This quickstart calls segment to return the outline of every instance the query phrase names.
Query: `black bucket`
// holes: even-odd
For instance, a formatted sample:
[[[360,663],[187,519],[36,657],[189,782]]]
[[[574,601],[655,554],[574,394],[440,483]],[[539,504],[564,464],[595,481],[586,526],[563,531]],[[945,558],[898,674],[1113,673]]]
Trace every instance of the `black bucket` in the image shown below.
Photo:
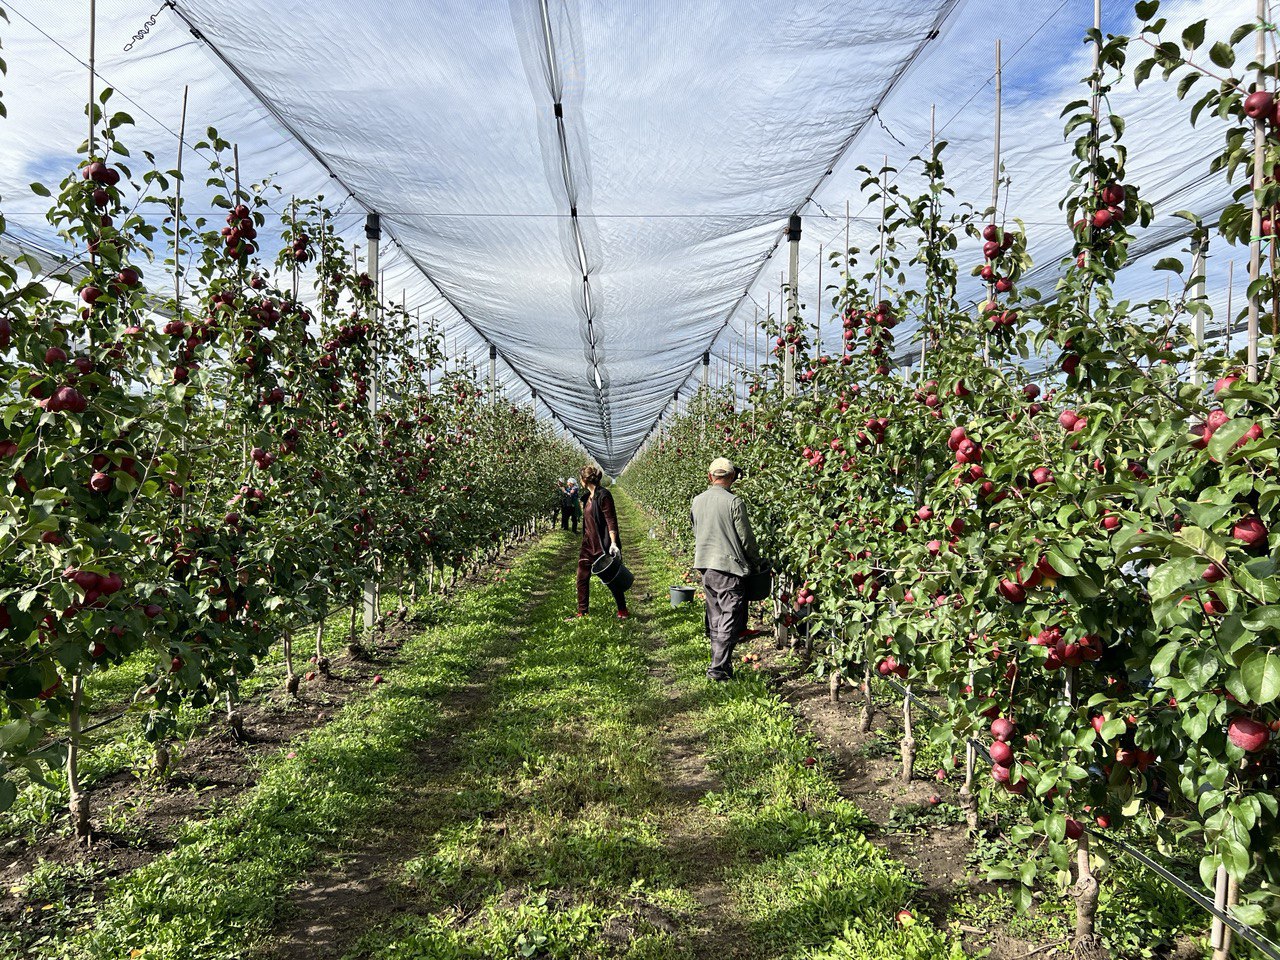
[[[606,553],[597,558],[592,565],[592,573],[613,590],[624,592],[630,588],[634,581],[634,575],[623,563],[620,556],[616,556]]]
[[[695,593],[695,588],[687,585],[672,585],[670,588],[670,601],[673,608],[689,602],[693,600]]]
[[[773,581],[772,570],[765,569],[748,575],[744,578],[743,587],[747,602],[754,602],[767,599],[772,595]]]

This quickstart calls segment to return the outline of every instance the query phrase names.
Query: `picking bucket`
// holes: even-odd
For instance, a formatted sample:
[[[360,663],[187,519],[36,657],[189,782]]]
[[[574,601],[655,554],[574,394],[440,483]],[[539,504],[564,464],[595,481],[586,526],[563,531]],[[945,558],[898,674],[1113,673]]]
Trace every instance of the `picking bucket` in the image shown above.
[[[684,585],[672,585],[670,588],[670,601],[673,608],[689,602],[693,600],[695,593],[695,587]]]
[[[771,596],[773,584],[772,570],[765,569],[748,575],[744,579],[743,588],[747,601],[752,602],[764,600]]]
[[[592,573],[613,590],[624,592],[630,588],[634,581],[634,575],[623,563],[620,556],[616,556],[606,553],[597,558],[592,565]]]

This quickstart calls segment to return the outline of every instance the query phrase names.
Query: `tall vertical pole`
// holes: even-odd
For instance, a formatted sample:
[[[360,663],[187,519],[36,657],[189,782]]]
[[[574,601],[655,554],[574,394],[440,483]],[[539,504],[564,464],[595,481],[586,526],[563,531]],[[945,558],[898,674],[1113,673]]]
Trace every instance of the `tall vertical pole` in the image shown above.
[[[799,246],[801,234],[801,218],[796,214],[792,214],[787,229],[789,248],[789,297],[787,305],[788,326],[791,332],[787,338],[790,342],[790,335],[798,335],[799,329],[798,279],[799,265]],[[795,359],[794,345],[789,342],[785,346],[784,361],[784,391],[787,398],[795,395]]]
[[[926,281],[926,298],[920,357],[919,377],[922,382],[925,377],[927,351],[932,326],[931,321],[933,317],[934,301],[937,294],[935,286],[935,279],[930,266]],[[936,160],[936,104],[932,104],[930,115],[930,181],[933,186],[933,164]],[[932,248],[935,241],[934,232],[934,223],[936,212],[936,202],[931,191],[927,244]]]
[[[819,243],[818,266],[818,280],[817,284],[818,292],[815,314],[815,359],[820,358],[823,352],[822,333],[822,321],[824,310],[823,303],[824,295],[822,279],[823,265],[822,259],[823,251],[823,245]]]
[[[495,344],[489,344],[489,390],[491,402],[496,405],[497,401],[497,393],[496,370],[497,358],[498,352]]]
[[[710,351],[706,351],[702,356],[701,361],[701,372],[700,387],[702,391],[706,390],[709,384],[710,362]]]
[[[1228,358],[1231,354],[1232,329],[1234,319],[1233,310],[1234,264],[1234,260],[1228,260],[1227,296],[1226,315],[1224,327],[1224,356]]]
[[[175,300],[175,319],[181,320],[181,235],[182,213],[181,214],[183,152],[188,101],[189,85],[184,85],[177,155],[174,215],[174,278]]]
[[[1198,386],[1202,383],[1201,358],[1204,339],[1204,315],[1202,311],[1206,297],[1206,286],[1205,277],[1207,253],[1209,242],[1207,234],[1198,231],[1192,240],[1193,257],[1191,271],[1193,280],[1192,295],[1194,313],[1192,318],[1193,330],[1193,357],[1191,367],[1192,382]]]
[[[850,245],[850,201],[846,199],[845,232],[845,250],[846,272],[846,280],[851,271],[850,260],[851,262]]]
[[[88,64],[89,68],[88,87],[88,128],[87,151],[89,161],[93,160],[96,147],[96,125],[95,121],[96,107],[96,0],[89,0],[89,43]]]
[[[1255,383],[1258,378],[1259,295],[1257,285],[1261,270],[1261,225],[1262,213],[1256,192],[1262,188],[1265,180],[1264,157],[1267,118],[1259,117],[1253,121],[1254,140],[1250,258],[1248,297],[1247,356],[1247,380]],[[1267,73],[1266,62],[1266,0],[1257,0],[1256,13],[1258,22],[1255,57],[1258,64],[1256,91],[1265,91]]]
[[[368,243],[368,271],[371,278],[379,277],[380,230],[380,216],[376,213],[369,213],[366,219],[365,233]],[[378,585],[375,579],[368,579],[364,585],[363,598],[364,625],[367,630],[373,629],[377,613],[378,595]],[[378,369],[375,355],[368,395],[368,406],[371,417],[376,418],[378,410]],[[368,318],[371,324],[376,324],[378,307],[377,296],[368,308]]]
[[[998,37],[995,42],[994,109],[992,190],[991,197],[991,224],[997,225],[999,220],[998,210],[999,200],[1000,173],[1002,93],[1002,42]],[[994,303],[996,294],[995,285],[994,273],[988,282],[987,295],[987,303]],[[984,328],[983,341],[983,358],[985,364],[989,358],[989,346],[987,333]]]
[[[886,227],[887,190],[888,183],[887,162],[887,154],[883,157],[881,173],[882,180],[880,184],[881,198],[881,206],[879,230],[879,245],[876,268],[875,298],[878,304],[883,299],[883,275],[886,259],[886,248],[887,244]]]

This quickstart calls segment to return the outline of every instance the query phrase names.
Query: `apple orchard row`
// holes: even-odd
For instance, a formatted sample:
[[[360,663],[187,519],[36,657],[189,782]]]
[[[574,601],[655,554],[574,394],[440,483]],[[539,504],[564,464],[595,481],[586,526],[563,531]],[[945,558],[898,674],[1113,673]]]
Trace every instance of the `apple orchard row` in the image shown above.
[[[399,308],[377,302],[373,278],[355,268],[320,201],[281,201],[267,182],[243,188],[214,130],[195,150],[210,161],[209,178],[226,223],[174,216],[177,172],[137,168],[117,136],[130,118],[99,116],[96,150],[54,190],[34,184],[35,193],[51,198],[50,218],[77,257],[49,272],[32,259],[0,263],[0,587],[0,808],[13,801],[21,767],[32,773],[68,761],[67,749],[49,737],[75,730],[85,679],[138,656],[152,665],[136,698],[148,736],[159,742],[172,734],[176,709],[228,699],[274,643],[356,601],[366,581],[414,583],[425,571],[455,569],[547,510],[570,451],[525,409],[485,395],[466,368],[443,373],[440,339]],[[143,276],[172,277],[175,246],[184,267],[179,288],[146,290]],[[69,770],[77,830],[88,829],[82,801],[77,802],[73,750]],[[260,248],[267,232],[283,235],[273,261]]]
[[[1074,895],[1087,918],[1097,902],[1086,829],[1112,830],[1200,855],[1200,877],[1211,887],[1220,867],[1241,883],[1237,917],[1275,925],[1274,904],[1258,889],[1280,881],[1277,793],[1280,788],[1280,504],[1280,371],[1269,363],[1276,325],[1274,280],[1264,265],[1253,291],[1262,329],[1260,363],[1194,342],[1194,319],[1210,314],[1187,262],[1161,261],[1184,289],[1176,297],[1141,303],[1117,299],[1112,282],[1155,213],[1124,169],[1123,122],[1106,112],[1107,95],[1125,67],[1142,81],[1155,67],[1185,73],[1198,41],[1194,27],[1181,44],[1164,41],[1151,4],[1144,43],[1100,37],[1099,117],[1084,98],[1063,111],[1075,158],[1062,207],[1074,244],[1054,289],[1032,290],[1019,283],[1030,264],[1021,223],[992,213],[956,212],[939,151],[919,159],[919,189],[897,170],[865,171],[867,201],[885,199],[888,240],[866,256],[832,257],[843,281],[830,290],[845,349],[819,354],[802,323],[773,324],[774,363],[746,378],[747,408],[722,395],[705,395],[633,464],[623,479],[678,532],[688,528],[683,506],[700,485],[686,465],[728,452],[749,470],[740,486],[779,575],[781,624],[806,634],[820,673],[835,671],[868,685],[876,670],[928,695],[945,716],[923,724],[947,750],[971,820],[1013,803],[1026,814],[1011,834],[1022,843],[993,875],[1022,880],[1024,906],[1035,878],[1067,885],[1075,862]],[[1266,173],[1256,192],[1263,216],[1280,200],[1271,172],[1280,155],[1274,98],[1235,76],[1204,92],[1199,119],[1226,127],[1222,168],[1249,169],[1256,130]],[[1244,182],[1218,223],[1187,222],[1187,235],[1248,244],[1254,185]],[[909,366],[891,367],[895,326],[905,317],[917,325]],[[980,738],[992,759],[967,776],[966,741]],[[796,358],[799,385],[792,397],[781,382],[784,351]],[[976,264],[960,251],[966,234],[983,250]],[[1229,73],[1233,46],[1213,55]],[[1253,47],[1253,32],[1244,29],[1232,42]]]

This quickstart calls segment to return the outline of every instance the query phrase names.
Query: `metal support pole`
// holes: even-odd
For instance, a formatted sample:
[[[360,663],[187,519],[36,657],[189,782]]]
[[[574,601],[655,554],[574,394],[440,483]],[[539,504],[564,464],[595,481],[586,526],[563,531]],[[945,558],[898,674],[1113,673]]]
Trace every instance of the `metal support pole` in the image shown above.
[[[495,345],[489,344],[489,389],[491,402],[497,404],[497,392],[496,369],[498,351]]]
[[[379,269],[380,237],[380,217],[376,212],[367,215],[365,232],[368,243],[367,259],[369,276],[377,278]],[[364,623],[366,629],[372,629],[376,618],[378,595],[378,585],[376,580],[370,579],[365,582],[363,593]],[[378,411],[378,371],[375,357],[368,393],[369,412],[374,419]],[[376,324],[378,309],[376,297],[368,309],[368,318],[371,324]]]
[[[709,381],[710,361],[710,352],[706,351],[702,356],[701,365],[701,373],[700,388],[704,391],[707,389]]]
[[[1253,121],[1254,141],[1252,187],[1252,202],[1249,282],[1248,293],[1247,360],[1247,380],[1255,383],[1258,377],[1259,294],[1257,288],[1261,268],[1261,225],[1262,213],[1256,192],[1263,187],[1265,180],[1264,152],[1266,136],[1266,117],[1259,117]],[[1266,0],[1257,0],[1256,14],[1258,22],[1255,57],[1258,67],[1256,86],[1257,91],[1266,91],[1266,38],[1269,31],[1264,27],[1267,21]]]
[[[787,314],[789,330],[784,352],[784,396],[791,397],[795,395],[795,359],[794,346],[790,341],[791,335],[798,334],[799,320],[798,287],[799,259],[799,246],[801,235],[801,219],[799,215],[793,214],[790,218],[787,230],[789,249],[789,272]]]
[[[89,126],[87,144],[87,154],[90,161],[94,159],[96,144],[95,125],[96,96],[96,0],[89,0],[89,41],[88,61],[89,73],[88,122]]]
[[[1191,365],[1192,382],[1198,386],[1202,383],[1201,358],[1204,341],[1204,314],[1199,308],[1205,305],[1206,293],[1205,273],[1209,240],[1207,234],[1200,233],[1193,237],[1192,244],[1193,257],[1191,271],[1193,281],[1191,295],[1195,310],[1192,317],[1193,337],[1193,357]]]

